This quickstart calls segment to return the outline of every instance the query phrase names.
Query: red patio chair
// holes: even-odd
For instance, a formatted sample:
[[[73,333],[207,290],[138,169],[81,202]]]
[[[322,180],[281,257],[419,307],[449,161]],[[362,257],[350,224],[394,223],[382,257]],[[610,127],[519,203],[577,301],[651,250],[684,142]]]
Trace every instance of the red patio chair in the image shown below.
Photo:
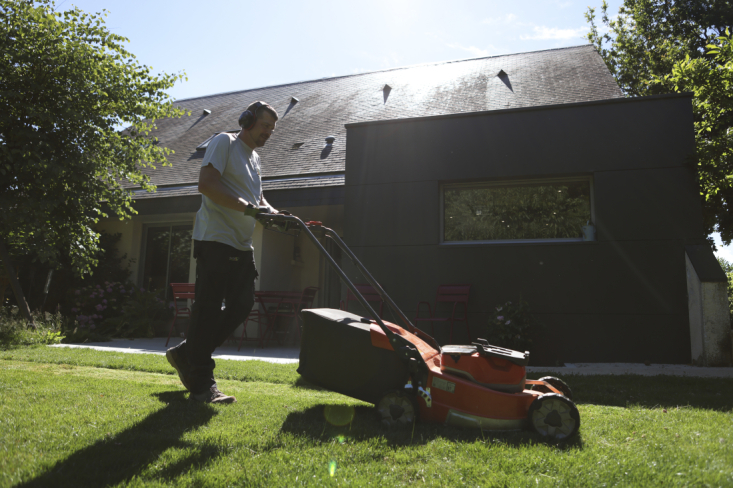
[[[167,348],[173,329],[174,330],[176,320],[180,316],[184,316],[191,317],[191,310],[187,307],[178,307],[178,300],[195,300],[195,283],[170,283],[173,294],[174,310],[175,308],[174,318],[171,325],[166,343]]]
[[[262,340],[262,325],[267,322],[267,317],[266,313],[259,310],[259,302],[257,301],[253,309],[244,321],[242,334],[240,338],[237,351],[240,350],[244,341],[257,341],[261,346]],[[251,321],[258,325],[258,332],[256,336],[251,338],[247,335],[247,324]],[[236,341],[236,337],[232,339]]]
[[[435,309],[431,308],[430,302],[419,302],[416,315],[414,320],[416,327],[418,322],[430,322],[431,328],[431,335],[434,335],[434,323],[439,322],[446,322],[450,324],[450,336],[449,343],[453,344],[453,327],[455,322],[465,322],[469,341],[471,343],[471,336],[468,324],[467,315],[467,305],[469,298],[469,294],[471,285],[439,285],[435,302]],[[453,304],[450,317],[437,317],[437,309],[439,303],[444,303]],[[419,318],[421,304],[426,304],[428,308],[428,318]],[[463,317],[456,317],[459,305],[463,305]]]
[[[378,313],[380,318],[383,318],[383,310],[384,302],[382,298],[370,284],[355,284],[357,291],[364,297],[367,302],[379,303],[379,308]],[[351,301],[356,301],[358,304],[358,300],[351,290],[348,290],[346,302],[340,300],[340,309],[348,312],[348,306]]]
[[[305,288],[298,298],[283,298],[283,299],[278,306],[275,315],[275,320],[279,317],[286,317],[294,319],[297,337],[300,341],[300,325],[299,323],[302,319],[300,313],[303,309],[311,308],[317,292],[319,288],[314,286],[310,286]],[[290,307],[283,306],[290,303]]]

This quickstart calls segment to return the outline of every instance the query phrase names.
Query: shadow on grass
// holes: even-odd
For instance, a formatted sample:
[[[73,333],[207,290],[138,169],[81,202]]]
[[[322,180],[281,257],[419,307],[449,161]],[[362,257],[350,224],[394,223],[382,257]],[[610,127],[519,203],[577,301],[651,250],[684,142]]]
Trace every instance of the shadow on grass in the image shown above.
[[[719,411],[731,411],[733,407],[733,379],[703,378],[666,376],[614,375],[593,376],[565,375],[561,377],[571,387],[574,396],[573,400],[577,405],[590,404],[624,407],[631,406],[640,406],[644,408],[672,408],[683,406]],[[532,379],[547,375],[533,373]],[[558,376],[549,372],[548,376]]]
[[[414,426],[388,427],[381,423],[373,407],[361,406],[353,407],[352,422],[342,426],[334,425],[325,419],[325,405],[318,405],[305,410],[290,413],[286,418],[280,431],[310,438],[318,442],[358,442],[374,438],[382,438],[391,446],[423,445],[437,439],[466,443],[479,442],[503,444],[516,447],[539,444],[556,446],[560,449],[582,449],[584,445],[582,437],[582,422],[580,434],[566,441],[550,441],[529,430],[515,431],[494,431],[456,428],[439,424],[417,422]]]
[[[211,462],[221,454],[218,447],[214,445],[188,442],[181,440],[185,433],[205,426],[217,412],[214,408],[205,404],[192,404],[187,400],[183,391],[156,393],[159,400],[165,403],[165,407],[152,414],[128,429],[99,441],[73,453],[68,457],[49,468],[46,472],[31,480],[18,486],[28,487],[41,486],[78,486],[92,487],[125,484],[137,476],[163,481],[172,481],[181,474],[193,468],[199,468]],[[155,466],[156,461],[169,448],[186,449],[186,454],[179,457],[171,465]],[[157,468],[154,474],[142,474],[152,467]]]

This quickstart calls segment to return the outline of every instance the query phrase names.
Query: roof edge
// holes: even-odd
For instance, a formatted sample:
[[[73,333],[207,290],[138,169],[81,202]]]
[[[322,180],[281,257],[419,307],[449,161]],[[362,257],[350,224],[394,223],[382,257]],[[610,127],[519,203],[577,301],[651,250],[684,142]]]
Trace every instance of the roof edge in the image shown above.
[[[408,118],[390,119],[357,122],[345,124],[346,129],[365,126],[432,120],[446,119],[478,116],[544,110],[609,104],[618,103],[626,103],[644,101],[649,101],[668,98],[691,98],[695,95],[691,92],[676,93],[655,95],[643,97],[627,97],[599,100],[558,104],[525,107],[474,112],[468,112]]]

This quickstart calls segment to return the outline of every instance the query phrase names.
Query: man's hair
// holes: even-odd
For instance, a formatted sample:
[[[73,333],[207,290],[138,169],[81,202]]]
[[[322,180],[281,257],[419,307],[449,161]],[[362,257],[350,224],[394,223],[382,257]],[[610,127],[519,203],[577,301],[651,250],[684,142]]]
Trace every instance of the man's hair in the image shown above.
[[[273,107],[268,104],[264,102],[253,102],[248,106],[246,110],[248,110],[252,113],[257,117],[263,112],[269,113],[276,121],[280,118],[279,117],[276,111]],[[262,105],[255,110],[258,103]]]

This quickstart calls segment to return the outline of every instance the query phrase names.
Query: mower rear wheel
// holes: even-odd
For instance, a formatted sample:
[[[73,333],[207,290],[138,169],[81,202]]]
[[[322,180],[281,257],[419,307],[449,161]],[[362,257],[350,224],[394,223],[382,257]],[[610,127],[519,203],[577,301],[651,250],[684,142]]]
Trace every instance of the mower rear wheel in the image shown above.
[[[410,425],[417,419],[418,411],[417,403],[414,397],[402,391],[392,391],[385,394],[376,405],[377,412],[381,421],[385,426],[392,427],[397,427],[406,425]]]
[[[569,438],[575,435],[578,431],[580,424],[580,418],[578,409],[572,401],[564,396],[553,393],[549,393],[537,397],[530,406],[528,410],[528,419],[532,429],[541,435],[546,437],[550,437],[556,440],[561,440]]]
[[[571,400],[573,399],[572,391],[570,387],[562,380],[556,377],[546,376],[547,377],[540,378],[539,381],[543,381],[549,383],[553,387],[560,391],[564,396]],[[541,392],[542,393],[554,393],[550,389],[543,385],[532,385],[532,390]]]

